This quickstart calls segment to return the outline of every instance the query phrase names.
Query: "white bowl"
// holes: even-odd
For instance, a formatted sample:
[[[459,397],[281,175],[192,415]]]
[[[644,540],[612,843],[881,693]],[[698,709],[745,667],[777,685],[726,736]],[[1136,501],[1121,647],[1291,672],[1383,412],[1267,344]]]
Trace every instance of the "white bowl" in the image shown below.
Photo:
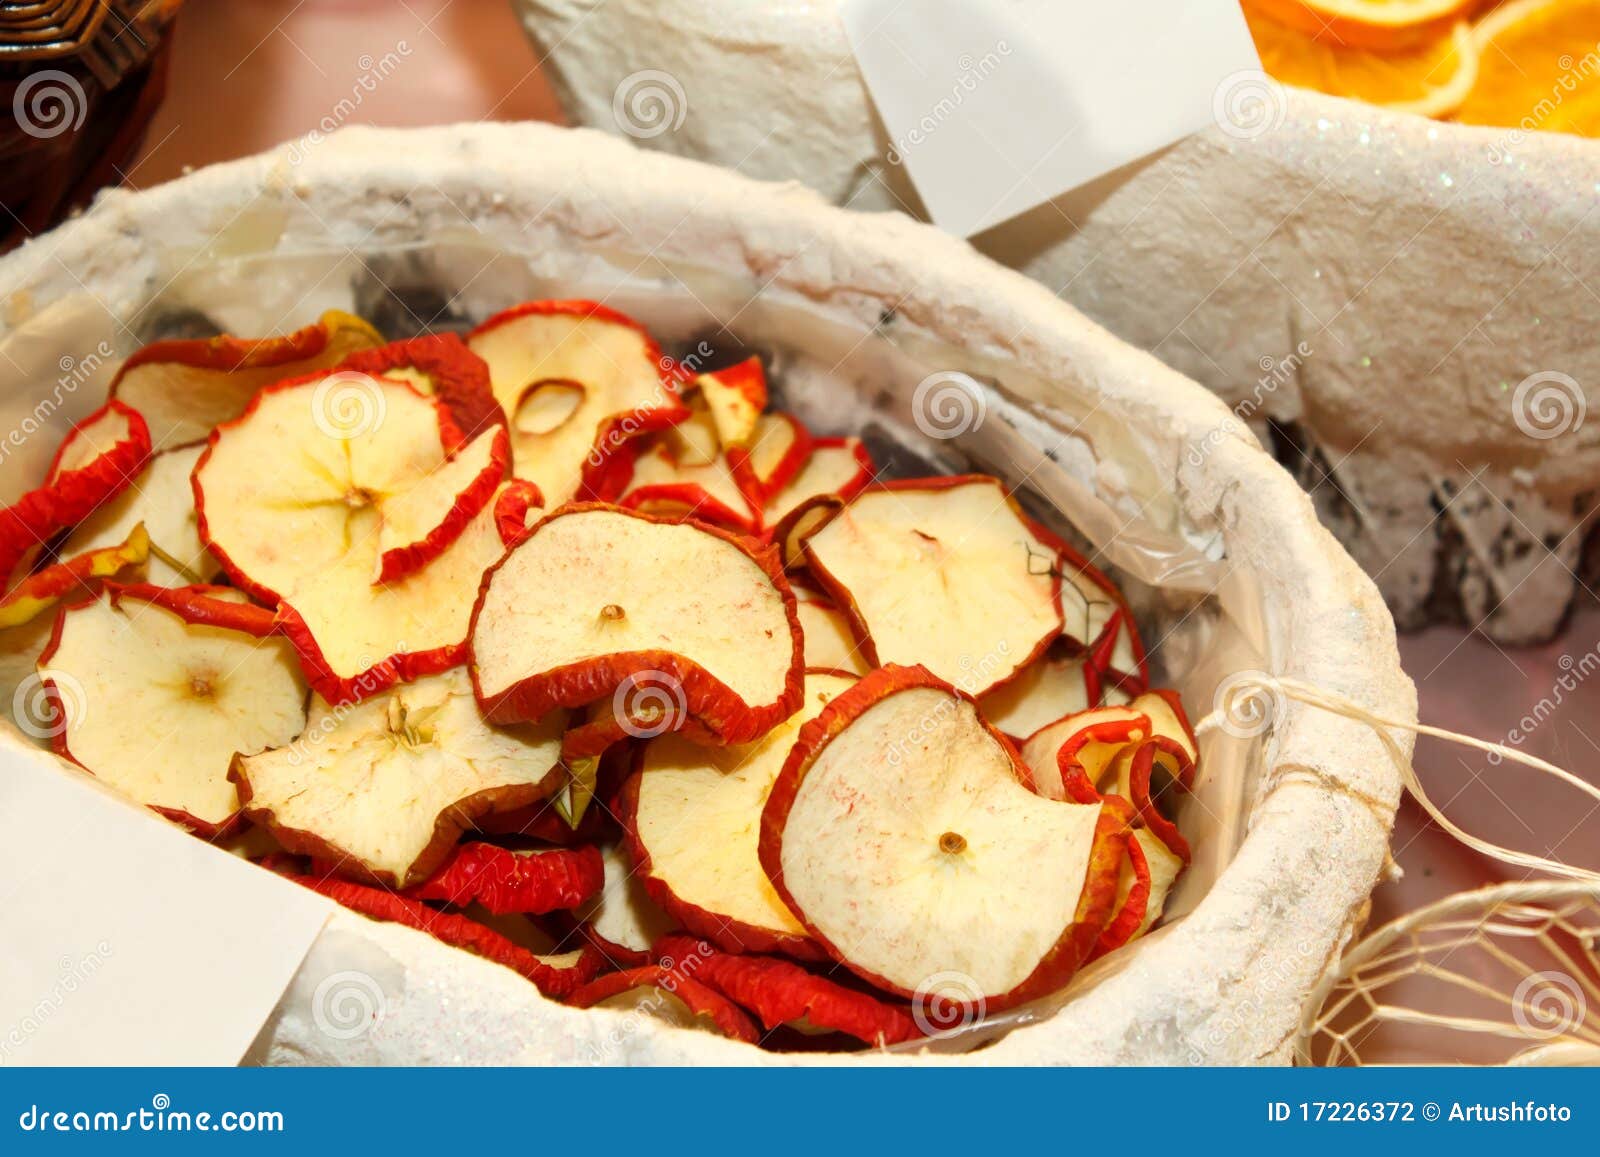
[[[828,432],[866,428],[880,444],[956,466],[967,458],[1021,485],[1036,508],[1098,545],[1136,600],[1159,667],[1202,716],[1228,673],[1247,666],[1316,683],[1391,717],[1414,719],[1414,689],[1399,668],[1392,624],[1375,588],[1318,522],[1306,496],[1206,390],[1117,340],[1036,285],[931,229],[900,218],[845,213],[801,188],[768,185],[577,130],[483,124],[422,130],[353,129],[191,175],[142,193],[107,193],[89,213],[0,261],[0,354],[40,368],[106,340],[124,355],[137,340],[196,320],[245,332],[292,327],[331,305],[405,318],[389,293],[400,294],[416,322],[471,319],[528,296],[596,296],[635,314],[679,347],[725,333],[766,352],[788,402]],[[1248,1063],[1286,1060],[1302,1000],[1358,924],[1383,860],[1400,778],[1376,737],[1359,724],[1278,702],[1265,735],[1245,742],[1216,731],[1204,739],[1205,781],[1182,817],[1199,850],[1170,926],[1094,970],[1052,1017],[1040,1015],[970,1059],[975,1063]],[[520,977],[408,930],[341,913],[331,922],[259,1040],[258,1060],[356,1063],[565,1062],[805,1063],[613,1012],[579,1012],[544,1001]],[[318,984],[349,968],[377,978],[389,993],[388,1014],[376,1030],[353,1038],[319,1031]],[[948,370],[970,373],[986,384],[984,417],[947,438],[923,434],[913,400],[917,383]],[[12,494],[39,468],[20,452],[0,466]],[[878,1058],[893,1063],[958,1063],[933,1053]],[[4,400],[26,409],[34,379],[22,379]],[[39,774],[60,773],[51,756],[37,753]]]

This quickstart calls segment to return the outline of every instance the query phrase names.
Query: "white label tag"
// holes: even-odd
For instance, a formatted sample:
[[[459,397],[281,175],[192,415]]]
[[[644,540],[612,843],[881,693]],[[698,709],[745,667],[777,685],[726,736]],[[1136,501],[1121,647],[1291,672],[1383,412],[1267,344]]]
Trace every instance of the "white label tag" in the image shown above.
[[[5,942],[0,951],[0,1065],[233,1065],[244,1054],[284,992],[333,908],[325,898],[206,844],[117,796],[84,775],[49,767],[7,740],[0,757],[0,905],[5,914]]]
[[[1213,123],[1242,83],[1266,91],[1258,58],[1238,4],[1179,0],[901,0],[840,0],[843,24],[890,140],[890,161],[903,163],[935,224],[960,236],[971,236]]]

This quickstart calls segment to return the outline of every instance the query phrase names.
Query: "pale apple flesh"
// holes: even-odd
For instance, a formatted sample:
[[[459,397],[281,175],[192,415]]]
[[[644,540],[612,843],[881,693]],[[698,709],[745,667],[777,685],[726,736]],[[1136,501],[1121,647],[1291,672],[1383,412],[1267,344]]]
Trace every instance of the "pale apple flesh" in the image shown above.
[[[1016,678],[982,696],[979,702],[985,718],[1010,737],[1027,737],[1055,721],[1098,705],[1101,699],[1097,672],[1084,655],[1056,654],[1051,650],[1027,666]]]
[[[0,629],[19,626],[37,618],[63,599],[78,593],[94,594],[101,580],[109,579],[147,564],[150,544],[148,536],[141,524],[132,527],[125,541],[85,552],[32,573],[12,587],[0,601]]]
[[[411,574],[437,557],[462,533],[464,526],[484,508],[504,481],[510,454],[503,427],[487,430],[421,479],[382,504],[382,517],[377,528],[379,569],[373,580],[382,584]]]
[[[1043,727],[1027,738],[1021,749],[1023,761],[1031,771],[1035,790],[1048,798],[1092,802],[1100,797],[1099,789],[1121,753],[1138,745],[1153,733],[1149,717],[1131,707],[1104,707],[1078,712]]]
[[[609,960],[622,967],[636,967],[649,963],[651,949],[662,937],[679,929],[681,925],[650,898],[641,875],[618,842],[601,848],[605,880],[602,893],[575,913],[584,933]]]
[[[988,1010],[996,1010],[1060,987],[1082,962],[1112,914],[1117,874],[1132,811],[1119,801],[1085,805],[1048,800],[1028,790],[1016,751],[981,718],[974,702],[920,668],[886,667],[864,678],[805,726],[766,804],[760,850],[764,869],[789,907],[836,959],[870,982],[899,995],[914,996],[940,974],[961,974]]]
[[[227,770],[236,752],[253,753],[288,742],[302,731],[306,718],[306,687],[286,642],[214,626],[191,624],[170,608],[121,593],[63,610],[53,642],[39,660],[39,673],[54,694],[63,728],[56,742],[60,751],[123,794],[207,832],[222,828],[236,813],[240,802]]]
[[[536,719],[550,709],[611,700],[625,719],[638,699],[651,715],[632,721],[644,729],[670,715],[673,731],[691,717],[723,741],[740,742],[757,737],[794,710],[799,703],[802,643],[792,594],[770,549],[754,554],[748,542],[697,523],[672,523],[609,507],[578,504],[561,509],[545,520],[487,576],[473,619],[471,642],[472,669],[480,698],[493,719]]]
[[[1045,649],[1062,628],[1056,578],[1030,564],[1048,549],[1014,507],[997,479],[974,476],[889,484],[861,493],[804,542],[807,568],[854,624],[867,658],[876,665],[918,663],[969,694],[980,695],[1009,680]]]
[[[629,438],[679,422],[686,416],[673,382],[662,370],[663,355],[650,336],[628,318],[591,302],[535,302],[508,310],[486,321],[469,335],[468,346],[488,364],[492,390],[511,423],[514,476],[535,482],[552,508],[584,495],[586,479]],[[539,389],[543,383],[559,383],[558,390]]]
[[[318,322],[285,336],[254,339],[233,337],[157,342],[142,348],[126,360],[111,387],[111,396],[139,411],[149,424],[153,446],[158,449],[174,448],[204,439],[214,427],[238,417],[261,389],[275,382],[332,367],[354,353],[382,345],[384,338],[358,317],[330,310]]]
[[[768,390],[765,375],[759,358],[752,357],[725,369],[696,376],[695,383],[710,412],[722,446],[747,447],[755,437],[757,428],[768,401]]]
[[[719,747],[701,746],[671,734],[650,741],[639,756],[639,772],[623,789],[620,813],[632,853],[652,895],[688,929],[730,951],[778,951],[813,959],[822,955],[771,885],[760,864],[758,849],[762,809],[801,728],[855,681],[845,674],[807,673],[802,708],[752,744]]]
[[[747,532],[755,529],[756,518],[734,480],[726,461],[720,453],[707,464],[687,464],[675,461],[664,442],[649,447],[635,459],[631,481],[619,502],[627,508],[664,514],[676,511],[682,515]]]
[[[857,438],[818,439],[800,467],[786,483],[772,492],[762,511],[763,526],[774,527],[803,504],[819,497],[831,496],[849,500],[869,484],[874,474],[874,465],[863,444]]]
[[[295,742],[235,760],[233,772],[248,817],[271,830],[284,847],[332,862],[341,871],[402,889],[423,881],[443,864],[459,838],[480,815],[517,808],[541,799],[553,788],[565,718],[559,712],[533,725],[500,729],[483,721],[464,670],[456,669],[399,686],[354,705],[336,708],[321,700],[313,705],[305,735]]]
[[[797,609],[804,642],[804,661],[808,669],[834,670],[864,675],[869,668],[846,618],[832,603],[814,598],[803,598],[798,602]]]
[[[148,562],[147,581],[160,585],[173,586],[212,582],[221,572],[220,564],[209,553],[199,538],[191,476],[204,448],[203,444],[156,453],[125,491],[108,501],[75,528],[62,548],[62,556],[73,556],[123,543],[136,525],[144,525],[153,548]]]

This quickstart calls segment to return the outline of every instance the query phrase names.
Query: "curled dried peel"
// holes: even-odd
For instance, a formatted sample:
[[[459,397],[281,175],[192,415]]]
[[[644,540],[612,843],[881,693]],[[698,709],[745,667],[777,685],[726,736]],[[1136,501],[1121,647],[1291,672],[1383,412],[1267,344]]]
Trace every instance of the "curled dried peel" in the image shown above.
[[[144,466],[151,452],[151,437],[143,417],[128,407],[113,400],[72,428],[52,462],[45,485],[28,492],[0,512],[0,576],[10,576],[27,554],[60,530],[76,525],[127,488]]]
[[[462,834],[481,816],[525,806],[544,798],[554,787],[564,715],[557,713],[533,726],[494,728],[481,718],[465,672],[458,669],[412,682],[351,706],[335,708],[324,702],[314,704],[304,735],[291,744],[235,759],[232,770],[247,817],[271,830],[283,847],[330,862],[337,870],[401,889],[426,880],[448,857]]]
[[[409,895],[415,899],[443,902],[460,907],[476,903],[492,915],[539,914],[580,907],[602,890],[605,872],[600,852],[592,846],[572,849],[507,850],[488,843],[476,842],[459,846],[449,860],[427,880],[411,889]]]
[[[495,426],[462,448],[415,485],[397,494],[382,507],[383,518],[377,530],[379,558],[375,583],[391,582],[415,572],[445,551],[472,518],[487,505],[504,479],[510,455],[504,429]]]
[[[792,962],[769,956],[738,955],[716,952],[710,945],[682,936],[670,936],[657,945],[657,951],[679,971],[713,988],[756,1016],[767,1031],[785,1025],[808,1034],[840,1032],[877,1048],[902,1043],[924,1036],[907,1008],[817,975]]]
[[[1136,829],[1127,843],[1127,855],[1120,870],[1115,914],[1098,941],[1093,955],[1097,957],[1121,947],[1145,933],[1160,917],[1168,896],[1185,866],[1184,860],[1170,850],[1160,839],[1147,829]]]
[[[665,967],[649,965],[610,974],[593,981],[572,994],[569,1003],[578,1008],[604,1008],[618,1011],[641,1012],[681,1028],[707,1029],[732,1039],[754,1044],[761,1038],[754,1023],[736,1004],[712,988]]]
[[[198,445],[153,454],[142,472],[122,491],[77,525],[60,550],[65,558],[123,543],[136,525],[144,525],[153,546],[146,571],[149,582],[175,587],[212,581],[222,569],[200,541],[190,476],[205,447]]]
[[[439,333],[398,341],[350,355],[336,367],[407,382],[423,394],[435,397],[445,405],[465,437],[471,439],[506,419],[491,389],[488,365],[468,348],[457,333]]]
[[[909,998],[940,977],[959,975],[975,1000],[991,1012],[1060,988],[1083,961],[1113,913],[1118,869],[1132,815],[1120,799],[1087,805],[1052,802],[1030,791],[1016,751],[981,718],[973,701],[923,669],[891,666],[872,672],[805,725],[769,798],[762,820],[760,855],[764,869],[787,905],[838,961],[878,988]]]
[[[982,694],[1012,678],[1047,647],[1062,629],[1057,577],[1029,565],[1047,550],[996,479],[978,475],[890,483],[860,493],[804,541],[803,551],[809,571],[852,622],[866,658],[875,665],[917,663],[971,694]]]
[[[598,955],[586,949],[551,955],[538,954],[516,943],[498,931],[462,915],[438,911],[421,902],[381,889],[345,880],[313,876],[293,876],[293,880],[372,920],[402,924],[426,933],[448,945],[469,951],[516,972],[533,983],[543,995],[559,1000],[571,996],[592,979],[602,964]]]
[[[730,951],[782,952],[805,959],[825,958],[774,890],[763,870],[758,855],[761,814],[773,785],[803,725],[855,682],[848,674],[807,673],[802,707],[756,742],[740,746],[706,747],[669,734],[650,741],[638,755],[638,773],[624,785],[618,808],[632,856],[651,896],[689,930]]]
[[[24,578],[0,600],[0,629],[19,626],[32,621],[66,597],[76,592],[93,590],[96,580],[107,579],[146,563],[149,550],[149,539],[142,525],[135,525],[122,543],[88,551],[46,567]]]
[[[1130,750],[1153,734],[1150,718],[1131,707],[1104,707],[1076,713],[1039,729],[1025,741],[1021,749],[1023,760],[1032,773],[1034,789],[1046,797],[1088,803],[1102,798],[1098,786],[1124,750]]]
[[[755,531],[757,521],[720,453],[707,464],[691,465],[674,460],[665,443],[657,443],[642,451],[634,461],[632,477],[619,502],[623,507],[666,517],[693,518],[744,533]]]
[[[123,364],[111,386],[112,397],[142,412],[149,424],[153,445],[162,449],[203,440],[215,426],[238,417],[258,391],[274,382],[332,367],[355,352],[383,345],[383,337],[359,317],[329,310],[318,322],[283,336],[254,339],[223,335],[215,338],[156,342],[137,350]]]
[[[833,498],[847,501],[862,491],[874,477],[875,467],[864,444],[857,438],[816,439],[802,465],[785,484],[771,492],[762,509],[762,524],[769,528],[777,527],[792,513],[806,504],[820,498]]]
[[[305,685],[285,642],[219,625],[229,612],[190,616],[189,606],[159,588],[109,589],[100,599],[63,610],[53,639],[39,661],[39,672],[55,701],[61,728],[56,740],[58,750],[122,793],[208,835],[227,825],[238,809],[238,798],[227,771],[236,751],[254,752],[290,741],[305,726]],[[254,623],[253,608],[226,603],[203,588],[190,596],[216,606],[235,606],[243,622]]]
[[[745,540],[697,523],[673,523],[599,504],[574,504],[551,514],[486,577],[472,623],[471,664],[479,698],[492,719],[536,719],[551,709],[606,702],[636,736],[657,735],[690,724],[723,742],[746,742],[762,734],[797,708],[801,691],[802,645],[793,596],[770,549],[757,551]]]
[[[751,444],[768,402],[767,380],[759,358],[751,357],[730,367],[697,376],[694,381],[711,415],[721,447],[744,447]]]
[[[632,438],[676,424],[688,416],[658,346],[637,323],[609,308],[587,300],[527,302],[488,319],[469,334],[468,346],[488,364],[492,390],[510,422],[514,476],[536,483],[552,507],[576,498],[608,498],[606,461]]]
[[[746,444],[730,444],[727,448],[727,457],[731,471],[752,509],[763,510],[770,499],[792,480],[810,455],[813,440],[809,431],[791,414],[775,412],[762,415],[758,420]]]

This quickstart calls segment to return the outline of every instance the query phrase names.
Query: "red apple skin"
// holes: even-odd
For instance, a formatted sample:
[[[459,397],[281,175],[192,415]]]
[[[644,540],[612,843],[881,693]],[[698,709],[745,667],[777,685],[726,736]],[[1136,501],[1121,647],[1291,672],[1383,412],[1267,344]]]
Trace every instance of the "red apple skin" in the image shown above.
[[[808,537],[800,544],[806,570],[843,615],[863,656],[874,667],[883,666],[864,619],[850,591],[820,564],[809,548]],[[878,482],[862,486],[856,493],[877,492],[942,491],[969,484],[999,482],[992,475],[968,474]],[[1046,634],[1016,666],[1013,673],[984,689],[987,694],[1006,686],[1022,675],[1028,666],[1042,657],[1055,640],[1057,634]],[[1060,576],[1052,576],[1052,588],[1057,621],[1062,619],[1062,597]],[[1014,498],[1008,495],[1008,503],[1029,528],[1039,533],[1041,528],[1024,514]],[[1030,774],[1023,781],[1032,786]],[[821,529],[820,524],[811,533]]]
[[[254,796],[241,755],[235,755],[227,777],[237,786],[241,811],[248,820],[266,829],[285,850],[331,866],[343,877],[382,888],[402,890],[423,884],[448,861],[465,832],[477,830],[480,818],[514,811],[543,801],[565,781],[558,765],[538,783],[501,786],[481,791],[453,802],[436,817],[432,838],[401,880],[389,872],[375,872],[333,844],[314,833],[280,824],[272,809],[251,806]]]
[[[445,671],[466,662],[468,647],[466,639],[431,649],[387,656],[364,671],[348,676],[341,676],[328,665],[313,634],[301,615],[289,604],[279,603],[275,613],[278,632],[288,638],[295,651],[307,681],[316,692],[334,706],[356,702],[370,697],[398,683],[408,682]]]
[[[425,904],[389,891],[339,879],[299,874],[288,878],[354,911],[377,921],[400,923],[429,934],[446,944],[469,951],[513,970],[532,982],[544,996],[563,1000],[580,990],[597,972],[602,963],[598,955],[586,948],[574,967],[554,968],[496,931],[458,914],[438,911]]]
[[[252,603],[243,603],[218,597],[225,593],[239,593],[235,589],[211,584],[195,584],[171,589],[143,583],[124,584],[108,582],[104,587],[114,604],[126,599],[160,606],[192,625],[218,627],[262,638],[278,633],[278,625],[273,611]]]
[[[237,418],[220,424],[210,432],[206,447],[196,463],[191,477],[199,537],[224,569],[233,585],[266,605],[275,606],[282,601],[282,595],[256,582],[231,559],[225,550],[214,542],[208,527],[205,498],[201,477],[219,440],[232,430],[250,421],[265,397],[322,380],[335,371],[323,370],[286,379],[260,389]],[[464,444],[463,435],[445,406],[436,399],[426,399],[434,408],[438,421],[442,452],[451,455]],[[460,521],[445,543],[455,540],[471,516]],[[409,383],[385,380],[387,384],[417,393]]]
[[[1138,842],[1131,834],[1126,842],[1127,855],[1135,877],[1135,882],[1110,922],[1106,925],[1088,959],[1092,961],[1127,944],[1138,930],[1147,913],[1151,889],[1151,880],[1147,860]]]
[[[785,412],[774,412],[773,416],[781,419],[789,425],[793,433],[793,441],[770,473],[765,479],[758,475],[751,463],[749,448],[729,446],[725,451],[731,472],[737,485],[753,509],[760,511],[769,499],[774,495],[796,475],[811,453],[814,441],[812,434],[797,418]]]
[[[870,1045],[881,1047],[904,1043],[924,1036],[907,1008],[810,972],[796,964],[772,956],[724,954],[711,945],[688,936],[665,936],[654,946],[659,962],[706,984],[751,1013],[767,1031],[803,1020],[818,1028],[843,1033]]]
[[[872,484],[877,469],[868,449],[862,441],[855,439],[852,453],[858,468],[856,474],[841,487],[826,494],[814,496],[802,503],[801,507],[807,507],[821,499],[832,500],[842,505],[859,494]],[[849,447],[853,439],[846,437],[813,438],[805,457],[817,450]],[[792,521],[792,517],[801,508],[797,508],[765,530],[768,535],[778,541],[779,528]],[[780,487],[766,497],[771,498]],[[799,465],[804,465],[804,458]],[[791,475],[798,472],[798,467]]]
[[[1057,750],[1056,759],[1066,798],[1076,803],[1093,804],[1104,799],[1083,767],[1078,754],[1088,742],[1129,744],[1141,742],[1152,734],[1152,725],[1147,716],[1136,714],[1129,719],[1101,721],[1085,727],[1071,735]],[[1059,720],[1045,726],[1052,727],[1058,725]]]
[[[503,545],[509,549],[521,543],[532,531],[526,520],[529,510],[542,510],[546,503],[539,488],[534,482],[522,479],[512,479],[496,501],[494,515],[497,531]]]
[[[316,357],[327,347],[332,329],[322,320],[285,335],[256,339],[225,334],[210,338],[157,341],[142,347],[125,360],[110,388],[110,395],[114,400],[122,381],[132,370],[151,363],[176,363],[199,368],[228,372],[282,365]]]
[[[1086,647],[1103,683],[1118,687],[1134,697],[1148,689],[1149,678],[1146,652],[1131,611],[1121,591],[1104,572],[1088,561],[1080,552],[1049,528],[1034,520],[1028,519],[1029,525],[1036,535],[1061,556],[1061,564],[1082,573],[1119,607],[1097,639],[1085,640]],[[1122,672],[1112,670],[1110,664],[1120,617],[1120,624],[1127,629],[1136,661],[1136,671]]]
[[[620,468],[611,460],[640,435],[656,432],[681,423],[690,416],[690,410],[679,401],[683,378],[674,360],[665,356],[652,336],[639,322],[603,304],[587,300],[542,300],[523,303],[495,314],[469,332],[467,340],[521,317],[536,314],[593,318],[629,327],[641,335],[648,356],[654,359],[667,403],[657,406],[642,406],[602,421],[582,470],[578,499],[582,501],[614,501],[625,487],[631,472],[631,461],[623,461]]]
[[[786,569],[800,575],[806,575],[806,560],[803,549],[805,539],[819,530],[842,510],[846,500],[825,494],[812,497],[799,504],[765,532],[767,538],[780,550]],[[801,522],[814,515],[817,521],[801,530]]]
[[[638,832],[637,817],[640,774],[637,770],[624,784],[617,800],[616,813],[623,829],[626,848],[652,901],[674,918],[691,934],[704,938],[723,950],[732,953],[781,953],[804,961],[823,962],[829,959],[827,952],[811,938],[759,927],[715,913],[681,899],[665,881],[654,875],[651,858]],[[643,754],[642,746],[635,754],[641,759]]]
[[[138,527],[123,544],[87,552],[65,562],[55,563],[24,578],[0,600],[0,628],[20,625],[31,621],[68,595],[78,592],[93,596],[100,580],[106,580],[126,569],[143,563],[148,556],[148,535]]]
[[[445,332],[392,342],[383,346],[353,354],[338,365],[337,370],[351,370],[379,378],[396,369],[414,369],[429,379],[436,397],[447,407],[468,441],[493,425],[505,423],[505,416],[492,391],[487,363],[470,350],[458,334]]]
[[[1131,763],[1129,789],[1133,806],[1144,826],[1159,839],[1186,865],[1190,862],[1192,849],[1175,824],[1160,813],[1153,801],[1150,789],[1156,755],[1165,755],[1175,762],[1179,770],[1174,779],[1180,790],[1188,791],[1194,778],[1194,765],[1187,752],[1179,743],[1165,736],[1156,735],[1144,741],[1135,752]]]
[[[445,518],[419,541],[384,552],[380,560],[379,583],[393,582],[415,572],[444,553],[493,497],[510,470],[510,440],[503,425],[492,433],[490,462],[456,498]]]
[[[855,964],[811,922],[796,902],[783,879],[781,849],[788,818],[800,787],[816,758],[832,739],[876,702],[909,688],[932,687],[967,700],[977,710],[972,697],[939,679],[924,668],[891,665],[874,670],[830,702],[821,713],[803,726],[762,814],[759,853],[762,866],[784,902],[835,960],[883,992],[913,1000],[917,995]],[[991,1014],[1032,1000],[1062,988],[1087,958],[1114,913],[1120,865],[1134,819],[1133,807],[1117,796],[1104,799],[1091,849],[1084,888],[1073,922],[1023,981],[1006,993],[985,995],[985,1007]],[[1020,784],[1029,784],[1028,772],[1015,747],[978,713],[977,718],[1009,757]]]
[[[747,513],[741,514],[715,499],[699,483],[677,482],[644,486],[625,494],[618,503],[622,508],[647,513],[673,521],[693,521],[726,529],[736,534],[749,535],[757,533],[756,521]],[[656,505],[681,509],[681,513],[656,510]]]
[[[604,976],[585,985],[571,995],[568,1003],[578,1008],[588,1008],[611,997],[633,989],[647,987],[665,990],[680,1000],[698,1017],[708,1018],[721,1034],[731,1039],[753,1044],[759,1043],[760,1033],[755,1024],[736,1004],[712,988],[671,970],[653,964]]]
[[[709,371],[700,376],[713,378],[719,383],[736,391],[759,413],[767,408],[769,397],[766,375],[759,356],[752,355],[742,361],[715,371]]]
[[[503,724],[536,720],[558,708],[579,708],[610,697],[631,674],[651,670],[671,677],[682,687],[690,724],[680,730],[697,741],[712,737],[719,745],[752,742],[800,708],[803,696],[803,644],[795,597],[784,576],[776,551],[754,540],[706,525],[698,529],[736,546],[762,569],[781,596],[791,637],[791,657],[781,698],[773,704],[752,707],[712,674],[688,658],[663,650],[642,650],[603,656],[532,675],[492,698],[483,693],[475,662],[470,661],[470,645],[492,578],[513,552],[485,571],[474,607],[469,632],[469,667],[477,700],[489,721]],[[569,503],[541,520],[534,533],[554,519],[595,510],[607,510],[661,525],[677,525],[674,521],[602,503]]]
[[[543,851],[533,855],[519,855],[490,843],[475,842],[459,846],[449,860],[428,879],[406,891],[411,899],[441,902],[461,907],[477,902],[493,915],[542,915],[553,911],[576,908],[600,893],[604,884],[604,866],[598,849],[591,846]]]
[[[57,532],[75,525],[127,487],[147,463],[151,452],[151,439],[147,424],[139,413],[114,400],[74,425],[52,459],[45,484],[21,496],[14,504],[0,510],[0,578],[11,575],[27,552]],[[114,413],[127,422],[128,434],[95,458],[79,468],[63,471],[59,469],[64,451],[78,433]]]

